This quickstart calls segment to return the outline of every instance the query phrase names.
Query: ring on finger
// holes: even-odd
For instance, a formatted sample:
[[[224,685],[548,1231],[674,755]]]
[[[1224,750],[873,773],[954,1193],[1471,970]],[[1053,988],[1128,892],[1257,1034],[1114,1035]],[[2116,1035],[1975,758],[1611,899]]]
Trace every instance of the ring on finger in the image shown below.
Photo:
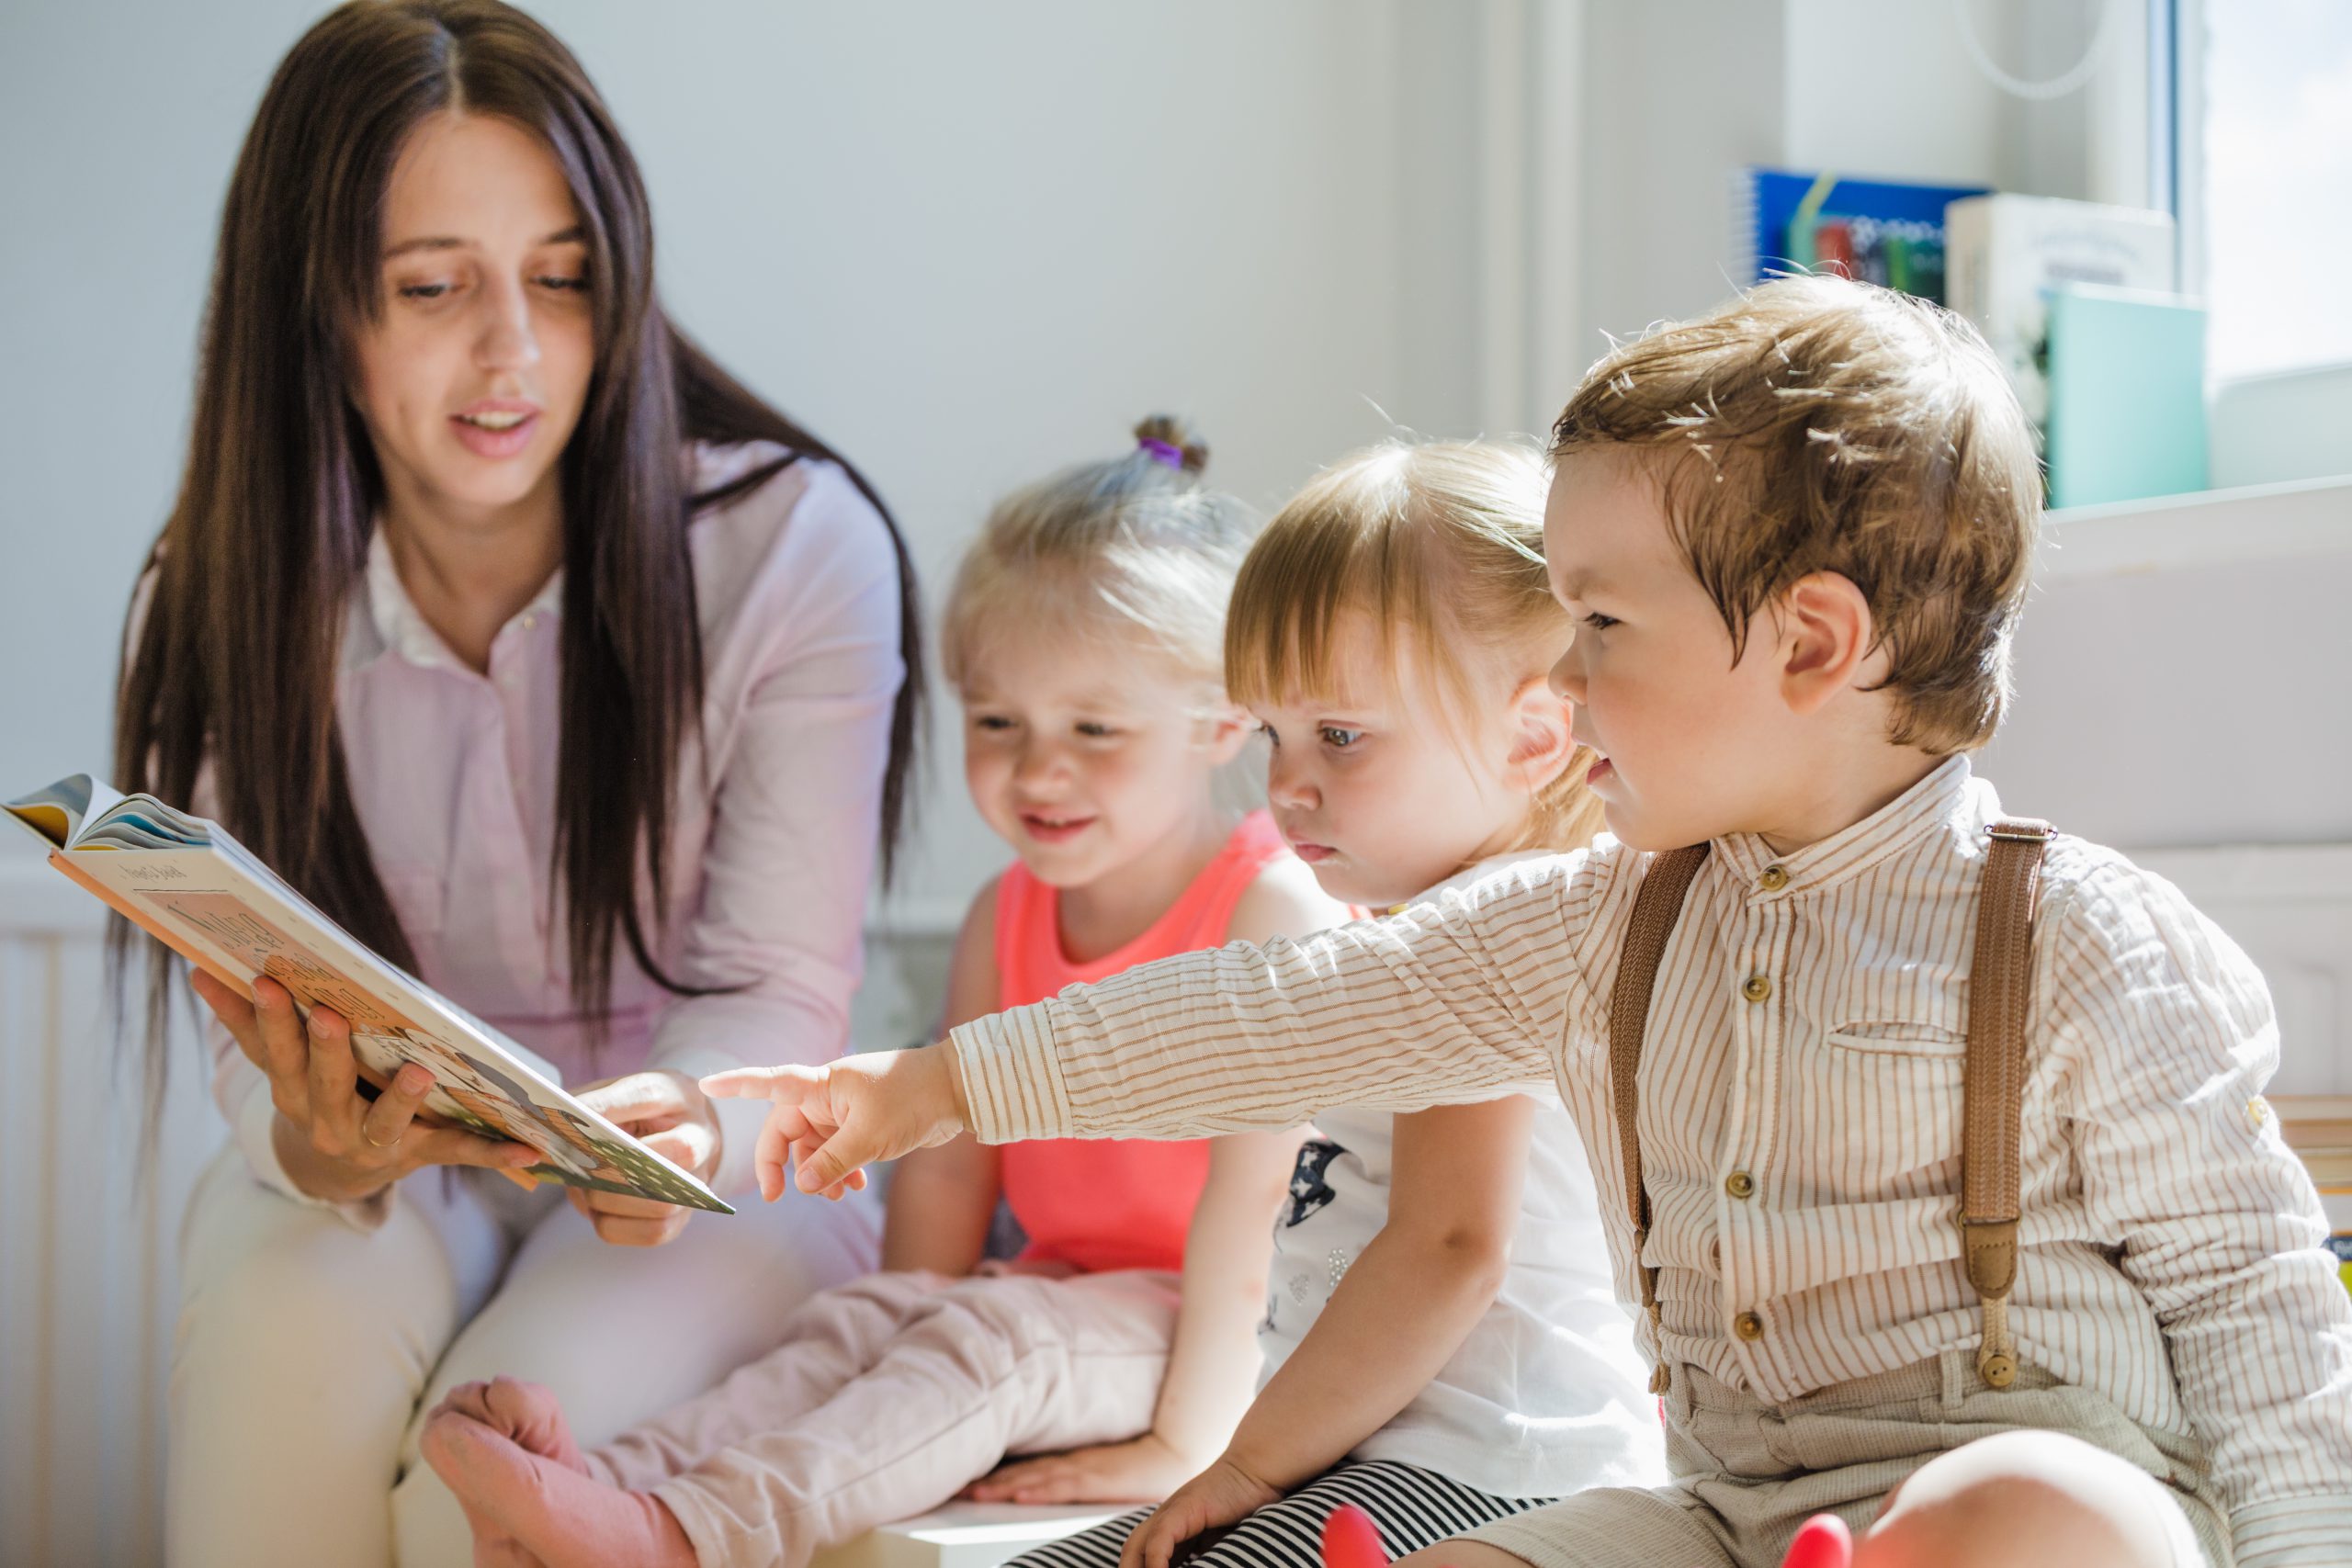
[[[398,1137],[386,1141],[379,1141],[373,1137],[364,1123],[361,1130],[363,1141],[369,1146],[380,1150],[389,1149],[396,1145],[399,1141]]]

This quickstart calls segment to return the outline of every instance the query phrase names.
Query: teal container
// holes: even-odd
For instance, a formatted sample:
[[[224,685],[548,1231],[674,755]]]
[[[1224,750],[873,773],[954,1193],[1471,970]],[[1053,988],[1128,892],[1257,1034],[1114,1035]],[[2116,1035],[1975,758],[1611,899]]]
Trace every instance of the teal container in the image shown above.
[[[2050,295],[2045,449],[2050,473],[2050,505],[2080,506],[2202,491],[2208,487],[2208,435],[2204,380],[2206,314],[2201,307],[2175,295],[2084,284],[2064,286]]]

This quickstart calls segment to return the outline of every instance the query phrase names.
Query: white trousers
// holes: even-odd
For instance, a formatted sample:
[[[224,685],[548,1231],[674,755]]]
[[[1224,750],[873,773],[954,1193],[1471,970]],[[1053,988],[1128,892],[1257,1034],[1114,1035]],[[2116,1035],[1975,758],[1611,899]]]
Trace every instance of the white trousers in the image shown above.
[[[528,1196],[492,1177],[424,1172],[401,1184],[388,1222],[372,1234],[261,1186],[232,1145],[209,1167],[193,1192],[182,1236],[182,1299],[172,1368],[165,1517],[167,1561],[175,1567],[419,1568],[471,1562],[470,1536],[454,1500],[416,1451],[420,1419],[454,1384],[504,1373],[549,1385],[582,1444],[596,1444],[706,1390],[779,1343],[789,1314],[809,1296],[872,1270],[878,1254],[878,1209],[860,1196],[836,1205],[794,1194],[771,1206],[752,1196],[736,1216],[697,1214],[675,1241],[653,1250],[607,1246],[549,1183]]]

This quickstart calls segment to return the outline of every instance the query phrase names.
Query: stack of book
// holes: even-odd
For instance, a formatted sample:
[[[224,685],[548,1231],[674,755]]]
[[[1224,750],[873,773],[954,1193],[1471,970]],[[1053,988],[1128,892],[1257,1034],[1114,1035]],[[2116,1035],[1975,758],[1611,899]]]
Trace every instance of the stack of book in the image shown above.
[[[1945,303],[1947,264],[1946,207],[1954,201],[1984,193],[1984,188],[1849,177],[1839,173],[1746,167],[1734,176],[1734,233],[1741,253],[1733,264],[1750,283],[1785,273],[1832,272]]]

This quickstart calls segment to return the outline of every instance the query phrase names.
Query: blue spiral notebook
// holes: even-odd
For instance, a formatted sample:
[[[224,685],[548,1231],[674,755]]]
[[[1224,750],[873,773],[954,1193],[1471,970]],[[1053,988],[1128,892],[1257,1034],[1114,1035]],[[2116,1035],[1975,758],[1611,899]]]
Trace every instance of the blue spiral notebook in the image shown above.
[[[1946,276],[1944,209],[1952,200],[1985,194],[1987,188],[1847,178],[1838,174],[1748,167],[1734,175],[1734,233],[1742,248],[1736,275],[1754,284],[1776,274],[1831,270],[1944,303]]]

